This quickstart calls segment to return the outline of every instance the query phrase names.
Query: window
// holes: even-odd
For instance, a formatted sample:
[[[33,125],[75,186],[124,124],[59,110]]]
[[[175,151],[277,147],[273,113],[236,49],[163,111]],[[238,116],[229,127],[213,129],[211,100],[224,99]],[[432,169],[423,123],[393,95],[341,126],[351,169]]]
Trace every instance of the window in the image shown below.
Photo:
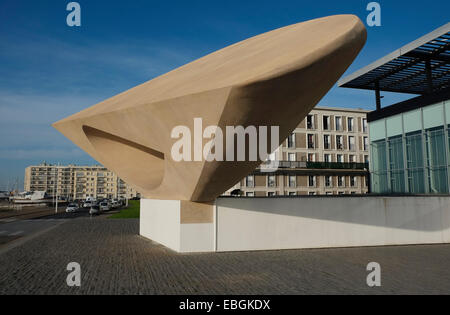
[[[323,116],[323,130],[329,130],[330,128],[330,117],[328,116]]]
[[[345,177],[343,176],[338,176],[338,187],[345,187]]]
[[[369,164],[369,155],[364,155],[364,162],[365,164]]]
[[[295,134],[291,134],[288,138],[287,143],[287,147],[290,148],[295,148]]]
[[[276,180],[275,175],[268,175],[267,178],[267,183],[268,187],[276,187]]]
[[[289,153],[288,156],[288,160],[291,162],[295,162],[296,160],[296,153]]]
[[[344,163],[344,156],[341,154],[337,154],[337,162],[340,163]]]
[[[408,176],[409,188],[411,193],[425,193],[425,183],[423,179],[425,174],[424,173],[424,158],[422,142],[422,133],[413,133],[406,136],[406,148],[407,160]],[[375,156],[375,161],[377,161]]]
[[[314,116],[312,115],[308,115],[307,118],[307,129],[311,130],[315,129],[314,124]]]
[[[289,196],[295,196],[298,194],[295,192],[289,192]]]
[[[348,139],[349,143],[349,147],[348,145],[350,151],[355,151],[355,138],[354,136],[350,136],[348,137],[349,141]]]
[[[324,135],[324,149],[331,149],[330,136],[331,135]]]
[[[316,177],[314,176],[309,176],[308,181],[308,186],[311,187],[316,187]]]
[[[325,176],[325,187],[331,187],[332,185],[332,177],[330,176]]]
[[[333,195],[333,193],[331,192],[326,192],[326,195]]]
[[[343,144],[343,136],[341,135],[336,135],[336,149],[338,150],[342,150],[344,149]]]
[[[314,140],[314,136],[313,134],[309,134],[307,135],[308,141],[308,149],[314,149],[315,147]]]
[[[342,130],[342,117],[335,117],[335,121],[336,131],[338,131]]]
[[[388,184],[388,180],[387,149],[387,144],[386,140],[381,140],[372,142],[372,146],[371,151],[373,159],[372,160],[372,168],[373,172],[372,176],[372,183],[373,191],[379,193],[383,193],[390,192]],[[421,143],[422,135],[420,134],[418,140],[417,145],[418,153],[423,152],[422,141]],[[421,183],[424,182],[423,178],[422,176]]]
[[[290,175],[289,178],[289,187],[294,188],[297,186],[296,181],[296,176],[294,175]]]
[[[426,143],[425,141],[426,149],[426,155],[425,164],[429,167],[428,180],[429,191],[432,193],[447,193],[449,190],[448,186],[447,163],[446,142],[448,140],[443,127],[440,128],[426,131]]]
[[[253,188],[254,186],[254,176],[252,175],[248,176],[246,178],[246,187],[248,187]]]
[[[308,156],[308,162],[315,162],[315,154],[311,153],[309,153]]]
[[[329,163],[331,162],[331,154],[324,154],[324,162]]]
[[[369,149],[369,142],[368,137],[364,137],[363,139],[363,143],[364,151],[368,151]]]
[[[254,197],[254,192],[246,192],[246,196],[249,197]]]
[[[272,197],[275,196],[275,192],[268,192],[267,195],[268,197]]]
[[[316,195],[316,192],[309,192],[309,195],[312,196]]]
[[[355,161],[355,156],[353,155],[349,155],[349,161],[350,163],[354,163]]]
[[[354,176],[350,176],[350,187],[356,187],[356,177]]]
[[[396,193],[400,193],[405,192],[405,176],[403,148],[403,140],[401,135],[396,137],[389,138],[388,145],[389,166],[390,172],[390,177],[391,191]]]
[[[348,130],[349,132],[353,132],[354,130],[354,118],[350,117],[348,119]]]
[[[367,119],[363,118],[362,121],[363,132],[366,133],[368,132],[368,128]]]

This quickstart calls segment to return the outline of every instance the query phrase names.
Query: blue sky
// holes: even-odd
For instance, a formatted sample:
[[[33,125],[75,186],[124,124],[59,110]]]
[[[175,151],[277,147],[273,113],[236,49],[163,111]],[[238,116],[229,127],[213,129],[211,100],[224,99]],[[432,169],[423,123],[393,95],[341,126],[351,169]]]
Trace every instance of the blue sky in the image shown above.
[[[71,1],[61,0],[0,0],[0,190],[17,179],[22,188],[25,166],[45,161],[55,163],[95,164],[95,161],[52,128],[51,123],[202,56],[246,38],[283,26],[328,15],[350,13],[357,15],[365,22],[368,12],[365,8],[370,1],[357,0],[287,1],[282,0],[272,1],[210,1],[79,0],[82,11],[82,26],[70,28],[66,24],[66,5]],[[347,73],[351,73],[419,37],[448,22],[450,2],[438,0],[421,1],[385,0],[380,2],[382,10],[382,27],[368,28],[368,43]],[[319,105],[337,107],[374,108],[374,98],[372,92],[333,88]],[[385,94],[383,106],[404,99],[405,95]]]

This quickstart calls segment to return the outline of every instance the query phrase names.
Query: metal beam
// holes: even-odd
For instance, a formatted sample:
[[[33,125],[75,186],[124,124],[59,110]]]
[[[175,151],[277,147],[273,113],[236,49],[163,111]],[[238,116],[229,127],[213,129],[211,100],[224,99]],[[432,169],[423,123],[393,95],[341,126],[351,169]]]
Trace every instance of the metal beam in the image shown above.
[[[448,56],[443,55],[439,54],[434,55],[418,51],[413,51],[408,53],[404,56],[407,56],[413,58],[427,59],[430,58],[433,60],[447,62],[445,63],[450,63],[450,57]]]
[[[375,88],[376,104],[376,110],[381,110],[381,101],[380,88],[379,81],[376,81],[375,84]]]
[[[431,63],[430,59],[427,59],[425,63],[426,68],[427,84],[428,89],[427,89],[430,94],[433,92],[433,85],[432,70]]]

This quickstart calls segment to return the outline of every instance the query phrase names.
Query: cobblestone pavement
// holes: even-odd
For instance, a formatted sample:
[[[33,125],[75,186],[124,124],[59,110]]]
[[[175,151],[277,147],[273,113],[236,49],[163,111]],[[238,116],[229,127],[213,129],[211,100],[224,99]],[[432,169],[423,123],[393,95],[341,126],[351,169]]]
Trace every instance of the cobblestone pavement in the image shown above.
[[[115,220],[100,218],[78,218],[64,223],[46,233],[35,238],[0,255],[0,294],[257,294],[381,294],[450,293],[450,245],[367,248],[281,251],[202,254],[179,254],[138,236],[138,220]],[[373,261],[380,263],[382,268],[382,288],[369,288],[366,284],[367,264]],[[69,288],[66,284],[67,264],[71,262],[78,262],[81,266],[82,280],[80,288]]]

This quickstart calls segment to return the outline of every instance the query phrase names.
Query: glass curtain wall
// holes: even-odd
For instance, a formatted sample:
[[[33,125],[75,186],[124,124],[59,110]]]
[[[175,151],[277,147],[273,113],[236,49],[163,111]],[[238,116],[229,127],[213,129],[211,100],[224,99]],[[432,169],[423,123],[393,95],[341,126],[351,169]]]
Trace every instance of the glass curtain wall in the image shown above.
[[[447,101],[390,117],[370,123],[371,151],[371,166],[372,190],[376,193],[401,193],[424,194],[448,194],[450,190],[450,123],[450,105]]]

